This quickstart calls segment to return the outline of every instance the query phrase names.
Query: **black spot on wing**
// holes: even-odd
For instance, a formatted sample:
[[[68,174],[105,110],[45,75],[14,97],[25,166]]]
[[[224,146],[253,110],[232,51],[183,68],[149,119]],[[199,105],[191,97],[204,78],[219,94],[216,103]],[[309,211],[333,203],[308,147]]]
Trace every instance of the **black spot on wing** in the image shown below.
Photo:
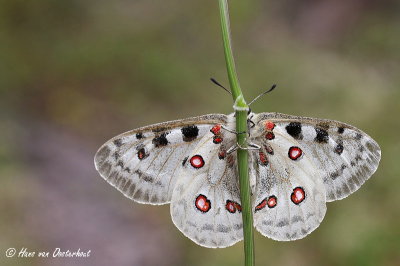
[[[136,136],[137,139],[141,139],[144,138],[143,133],[137,133]]]
[[[120,147],[122,146],[122,140],[120,139],[115,139],[113,142],[115,146]]]
[[[344,134],[343,133],[345,129],[343,127],[339,127],[337,132],[340,134]]]
[[[183,127],[181,130],[181,131],[183,135],[183,139],[185,142],[189,142],[194,140],[198,136],[199,130],[197,126],[193,125],[188,125],[190,126]]]
[[[169,143],[166,137],[166,135],[169,133],[165,132],[160,135],[156,137],[152,140],[152,142],[155,146],[155,147],[159,148],[158,147],[166,146]]]
[[[344,149],[343,142],[343,140],[342,139],[338,139],[337,141],[337,145],[335,146],[334,151],[336,154],[341,155]]]
[[[142,160],[146,158],[146,156],[147,158],[149,154],[147,153],[146,152],[146,151],[144,147],[140,147],[142,148],[138,149],[137,155],[139,160]]]
[[[329,136],[327,131],[323,129],[316,127],[315,129],[317,136],[316,134],[315,140],[316,142],[321,143],[328,143],[329,139]]]
[[[360,140],[362,138],[362,134],[358,133],[356,133],[355,138],[356,140]]]
[[[342,164],[340,168],[335,171],[331,173],[330,172],[330,177],[334,180],[340,176],[342,176],[344,171],[347,167],[345,164]]]
[[[285,128],[288,134],[292,136],[293,138],[298,139],[302,139],[302,136],[301,131],[302,133],[301,123],[297,122],[290,122]]]
[[[186,163],[188,159],[188,156],[184,158],[182,162],[182,166],[184,166]]]

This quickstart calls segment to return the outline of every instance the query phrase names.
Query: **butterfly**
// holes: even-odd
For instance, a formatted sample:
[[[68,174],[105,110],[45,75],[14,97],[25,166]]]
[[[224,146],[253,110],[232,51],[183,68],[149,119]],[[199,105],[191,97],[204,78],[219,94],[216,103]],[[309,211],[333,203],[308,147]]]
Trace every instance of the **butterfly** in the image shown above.
[[[221,114],[212,114],[161,123],[139,128],[122,134],[113,138],[100,147],[95,156],[95,167],[103,178],[127,197],[139,203],[158,205],[170,203],[171,220],[183,234],[199,245],[214,248],[228,247],[243,239],[241,207],[236,152],[235,113],[227,115]],[[254,226],[261,234],[275,240],[288,241],[303,238],[319,226],[326,212],[326,203],[344,198],[357,190],[377,169],[381,155],[380,147],[370,136],[353,126],[337,121],[294,116],[277,113],[256,113],[248,112],[248,142],[255,148],[249,151],[249,172]]]

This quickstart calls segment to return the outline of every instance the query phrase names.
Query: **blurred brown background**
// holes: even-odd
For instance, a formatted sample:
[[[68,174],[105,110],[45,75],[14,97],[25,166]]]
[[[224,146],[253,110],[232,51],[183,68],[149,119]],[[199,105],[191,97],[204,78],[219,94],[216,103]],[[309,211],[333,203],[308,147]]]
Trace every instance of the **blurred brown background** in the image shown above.
[[[217,5],[217,1],[139,0],[93,1],[63,0],[0,0],[0,138],[0,265],[241,265],[243,260],[243,243],[224,249],[205,249],[188,240],[173,226],[169,213],[169,205],[157,207],[134,204],[105,182],[94,169],[93,157],[98,147],[111,137],[127,130],[153,123],[210,113],[231,113],[232,101],[229,95],[208,81],[212,76],[227,86]],[[355,194],[344,200],[328,204],[328,212],[320,227],[305,239],[292,242],[275,242],[256,233],[256,265],[400,265],[399,155],[400,149],[399,132],[400,60],[400,2],[393,0],[375,1],[352,0],[230,1],[233,37],[238,70],[245,96],[249,100],[276,82],[279,89],[255,103],[252,109],[256,112],[278,112],[339,120],[359,127],[375,138],[382,148],[382,161],[376,174]],[[11,247],[32,251],[53,250],[58,247],[64,250],[92,250],[89,259],[6,258],[5,251]]]

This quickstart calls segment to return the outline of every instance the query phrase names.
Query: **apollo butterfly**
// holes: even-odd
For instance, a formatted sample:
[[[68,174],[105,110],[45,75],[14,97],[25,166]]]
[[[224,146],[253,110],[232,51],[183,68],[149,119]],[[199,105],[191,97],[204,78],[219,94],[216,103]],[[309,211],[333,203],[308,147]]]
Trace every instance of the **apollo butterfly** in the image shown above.
[[[243,239],[241,211],[236,153],[231,152],[236,145],[235,118],[233,113],[229,115],[213,114],[152,125],[129,131],[113,138],[104,144],[95,155],[95,166],[103,178],[129,198],[140,203],[159,205],[170,203],[171,216],[176,227],[197,244],[213,248],[230,246]],[[266,113],[256,114],[249,112],[248,117],[248,142],[256,145],[257,150],[249,150],[249,170],[252,196],[252,205],[255,228],[262,234],[273,239],[283,241],[301,239],[317,228],[325,215],[327,202],[343,199],[358,189],[377,169],[381,155],[380,147],[371,137],[354,127],[338,121],[300,117],[276,113]]]

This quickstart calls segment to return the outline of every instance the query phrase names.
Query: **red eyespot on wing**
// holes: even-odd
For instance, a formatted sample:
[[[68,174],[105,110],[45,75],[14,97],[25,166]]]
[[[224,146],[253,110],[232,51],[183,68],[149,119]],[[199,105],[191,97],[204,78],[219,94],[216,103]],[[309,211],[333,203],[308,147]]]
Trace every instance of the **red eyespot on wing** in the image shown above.
[[[226,206],[225,206],[227,211],[231,213],[235,213],[236,211],[236,206],[234,202],[229,200],[226,201]]]
[[[211,208],[211,204],[210,200],[207,199],[207,197],[201,194],[196,198],[195,203],[195,207],[199,210],[204,213],[208,212]]]
[[[203,167],[205,163],[202,157],[203,156],[198,155],[194,155],[190,160],[190,164],[195,168],[199,168]]]
[[[264,147],[268,154],[273,155],[274,155],[274,151],[270,145],[265,145]]]
[[[261,164],[265,166],[268,164],[268,160],[265,154],[263,153],[265,152],[260,151],[259,154],[259,159]]]
[[[268,140],[272,140],[276,137],[275,136],[273,132],[268,132],[265,136],[266,139]]]
[[[276,196],[272,195],[274,196],[270,196],[267,201],[267,206],[270,208],[274,208],[277,204],[277,200]]]
[[[222,160],[223,159],[226,157],[226,151],[223,150],[218,153],[218,158]]]
[[[302,150],[298,147],[292,146],[294,147],[290,147],[288,153],[289,158],[293,160],[296,160],[302,156]]]
[[[257,211],[261,210],[267,206],[270,208],[274,208],[277,204],[277,200],[276,196],[273,195],[266,198],[259,203],[255,208],[255,211]]]
[[[263,209],[267,204],[267,199],[262,200],[255,208],[255,211],[259,211]]]
[[[275,125],[274,123],[270,121],[266,121],[265,125],[265,129],[268,131],[272,131],[274,129]]]
[[[142,148],[138,150],[137,155],[139,160],[141,160],[145,158],[146,157],[146,153],[144,148]]]
[[[225,207],[227,211],[231,213],[235,213],[236,211],[241,212],[242,210],[241,205],[238,203],[234,201],[228,200],[227,199]]]
[[[240,204],[235,202],[234,201],[235,206],[239,213],[240,212],[242,211],[242,208]]]
[[[216,125],[212,128],[211,129],[210,131],[215,135],[219,135],[220,133],[221,127],[222,126],[218,124]]]
[[[213,143],[215,144],[219,144],[224,140],[222,138],[218,136],[214,136],[213,139]]]
[[[293,203],[297,205],[304,201],[305,197],[305,192],[303,188],[301,187],[296,187],[293,191],[291,195],[291,199]]]

